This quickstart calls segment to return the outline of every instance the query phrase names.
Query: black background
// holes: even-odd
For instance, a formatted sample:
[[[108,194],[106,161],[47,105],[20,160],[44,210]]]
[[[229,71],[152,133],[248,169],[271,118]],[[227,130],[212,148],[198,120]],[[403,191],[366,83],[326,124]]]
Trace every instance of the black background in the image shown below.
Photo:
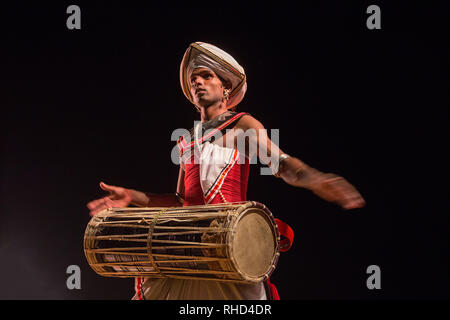
[[[345,211],[316,197],[309,191],[290,187],[281,180],[259,175],[259,165],[254,165],[250,174],[248,198],[266,204],[277,217],[289,223],[296,233],[291,251],[282,254],[273,278],[282,299],[449,299],[450,293],[448,222],[448,166],[449,73],[448,12],[442,3],[401,1],[388,5],[383,2],[317,1],[281,2],[244,7],[234,3],[185,3],[185,8],[169,1],[153,6],[139,2],[62,2],[57,4],[22,2],[2,7],[1,28],[1,146],[0,299],[129,299],[133,294],[133,280],[103,278],[90,269],[84,256],[82,242],[85,228],[90,218],[85,203],[105,195],[98,185],[99,181],[144,191],[171,192],[175,190],[178,168],[171,162],[170,153],[175,143],[169,139],[174,128],[191,128],[198,115],[182,93],[179,83],[179,63],[190,42],[201,41],[214,44],[231,54],[245,69],[248,79],[248,92],[237,110],[249,112],[268,128],[280,128],[280,148],[318,169],[342,175],[355,185],[368,202],[364,209]],[[382,30],[368,30],[366,7],[377,3],[381,8]],[[82,278],[82,290],[67,290],[68,265],[80,265]],[[66,9],[72,3],[81,7],[81,30],[68,30]],[[381,267],[381,290],[368,290],[366,268],[373,264]]]

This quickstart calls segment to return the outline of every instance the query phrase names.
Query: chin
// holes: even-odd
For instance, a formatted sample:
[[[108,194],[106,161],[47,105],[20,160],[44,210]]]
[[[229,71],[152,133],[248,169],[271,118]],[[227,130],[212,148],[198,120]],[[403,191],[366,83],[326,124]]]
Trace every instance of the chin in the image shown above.
[[[215,102],[213,101],[212,101],[204,99],[198,99],[196,104],[201,107],[206,108],[207,108],[213,104]]]

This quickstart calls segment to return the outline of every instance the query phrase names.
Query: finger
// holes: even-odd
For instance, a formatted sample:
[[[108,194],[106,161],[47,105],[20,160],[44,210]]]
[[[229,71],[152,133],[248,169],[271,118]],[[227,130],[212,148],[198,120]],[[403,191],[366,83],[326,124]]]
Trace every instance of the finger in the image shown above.
[[[92,201],[87,204],[87,208],[91,210],[95,207],[94,201]]]
[[[103,201],[96,207],[92,210],[91,211],[91,215],[94,215],[103,210],[111,208],[114,206],[114,202],[109,199],[109,198],[106,197],[102,199]]]
[[[357,200],[356,205],[355,203],[355,208],[361,208],[365,206],[366,204],[365,200],[361,198],[362,199]]]
[[[106,204],[108,208],[116,207],[117,206],[115,202],[109,198],[106,198],[105,200],[105,204]]]
[[[104,182],[100,182],[100,188],[103,190],[107,191],[111,193],[115,191],[117,191],[118,187],[110,185],[105,184]]]
[[[331,202],[335,202],[345,209],[351,209],[363,207],[365,205],[365,201],[355,187],[345,179],[341,177],[334,177],[325,181],[323,185],[324,191],[326,190],[328,200]]]
[[[324,181],[324,183],[331,184],[337,182],[345,181],[346,180],[342,177],[338,176],[337,177],[329,178],[328,179]]]
[[[110,208],[117,207],[119,206],[115,203],[116,202],[112,200],[108,197],[103,198],[104,201],[99,205],[105,208]]]
[[[104,203],[103,205],[101,205],[97,207],[93,210],[90,211],[90,215],[93,216],[106,209],[107,209],[107,207]]]
[[[338,204],[345,209],[351,209],[355,208],[362,207],[364,203],[362,198],[359,193],[352,185],[345,181],[340,182],[342,183],[337,183],[332,186],[333,187],[329,186],[329,192],[331,197],[334,198],[334,202]]]
[[[344,203],[342,205],[343,208],[346,209],[351,209],[360,208],[364,207],[366,203],[364,199],[358,194],[358,195],[348,200]]]
[[[110,203],[107,201],[110,200],[106,197],[99,200],[98,201],[95,207],[92,208],[91,211],[98,211],[100,207],[101,209],[102,207],[101,211],[102,210],[106,208],[112,207]]]
[[[363,200],[359,193],[355,192],[344,192],[341,196],[339,200],[339,204],[344,208],[352,208],[361,207],[363,204]]]
[[[88,203],[87,206],[91,211],[93,209],[102,203],[104,202],[104,198],[99,199],[95,200],[94,200]]]
[[[342,189],[343,197],[343,198],[347,200],[347,201],[358,202],[363,202],[363,199],[361,195],[353,186],[349,184],[343,191]]]
[[[361,208],[365,206],[365,201],[363,200],[355,200],[348,202],[342,206],[343,208],[343,209],[347,210]]]

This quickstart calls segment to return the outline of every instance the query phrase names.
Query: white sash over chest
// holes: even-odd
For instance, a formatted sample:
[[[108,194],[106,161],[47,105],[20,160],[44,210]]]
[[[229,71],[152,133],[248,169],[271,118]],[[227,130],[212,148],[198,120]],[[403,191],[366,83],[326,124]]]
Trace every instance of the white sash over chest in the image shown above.
[[[199,163],[199,168],[200,182],[205,200],[205,203],[208,204],[212,201],[219,191],[223,184],[228,174],[239,158],[239,153],[237,149],[224,147],[207,141],[202,144],[200,142],[199,133],[201,122],[194,128],[195,140],[196,144],[195,146],[197,155],[196,159]]]

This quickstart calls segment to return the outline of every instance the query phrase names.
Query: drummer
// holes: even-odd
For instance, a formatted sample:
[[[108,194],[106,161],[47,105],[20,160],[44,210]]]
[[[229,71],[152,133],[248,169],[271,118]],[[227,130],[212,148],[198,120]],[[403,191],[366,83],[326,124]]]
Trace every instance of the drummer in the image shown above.
[[[333,202],[345,209],[359,208],[365,205],[365,201],[357,190],[346,179],[331,173],[324,173],[311,167],[296,157],[288,155],[278,148],[267,135],[262,123],[246,112],[235,113],[236,106],[244,99],[247,88],[245,71],[231,55],[211,44],[197,42],[191,44],[186,51],[180,66],[180,83],[184,94],[200,114],[200,122],[178,140],[180,164],[176,193],[156,194],[99,183],[102,189],[109,192],[108,196],[87,203],[91,216],[109,207],[126,207],[132,205],[148,207],[185,206],[246,201],[246,197],[250,160],[256,153],[262,162],[270,166],[274,175],[292,186],[308,189],[326,201]],[[135,285],[136,292],[133,299],[175,299],[252,300],[279,299],[278,293],[274,285],[269,282],[263,282],[256,284],[238,284],[217,282],[206,280],[197,280],[136,278]],[[239,143],[243,136],[246,144],[243,148]]]

